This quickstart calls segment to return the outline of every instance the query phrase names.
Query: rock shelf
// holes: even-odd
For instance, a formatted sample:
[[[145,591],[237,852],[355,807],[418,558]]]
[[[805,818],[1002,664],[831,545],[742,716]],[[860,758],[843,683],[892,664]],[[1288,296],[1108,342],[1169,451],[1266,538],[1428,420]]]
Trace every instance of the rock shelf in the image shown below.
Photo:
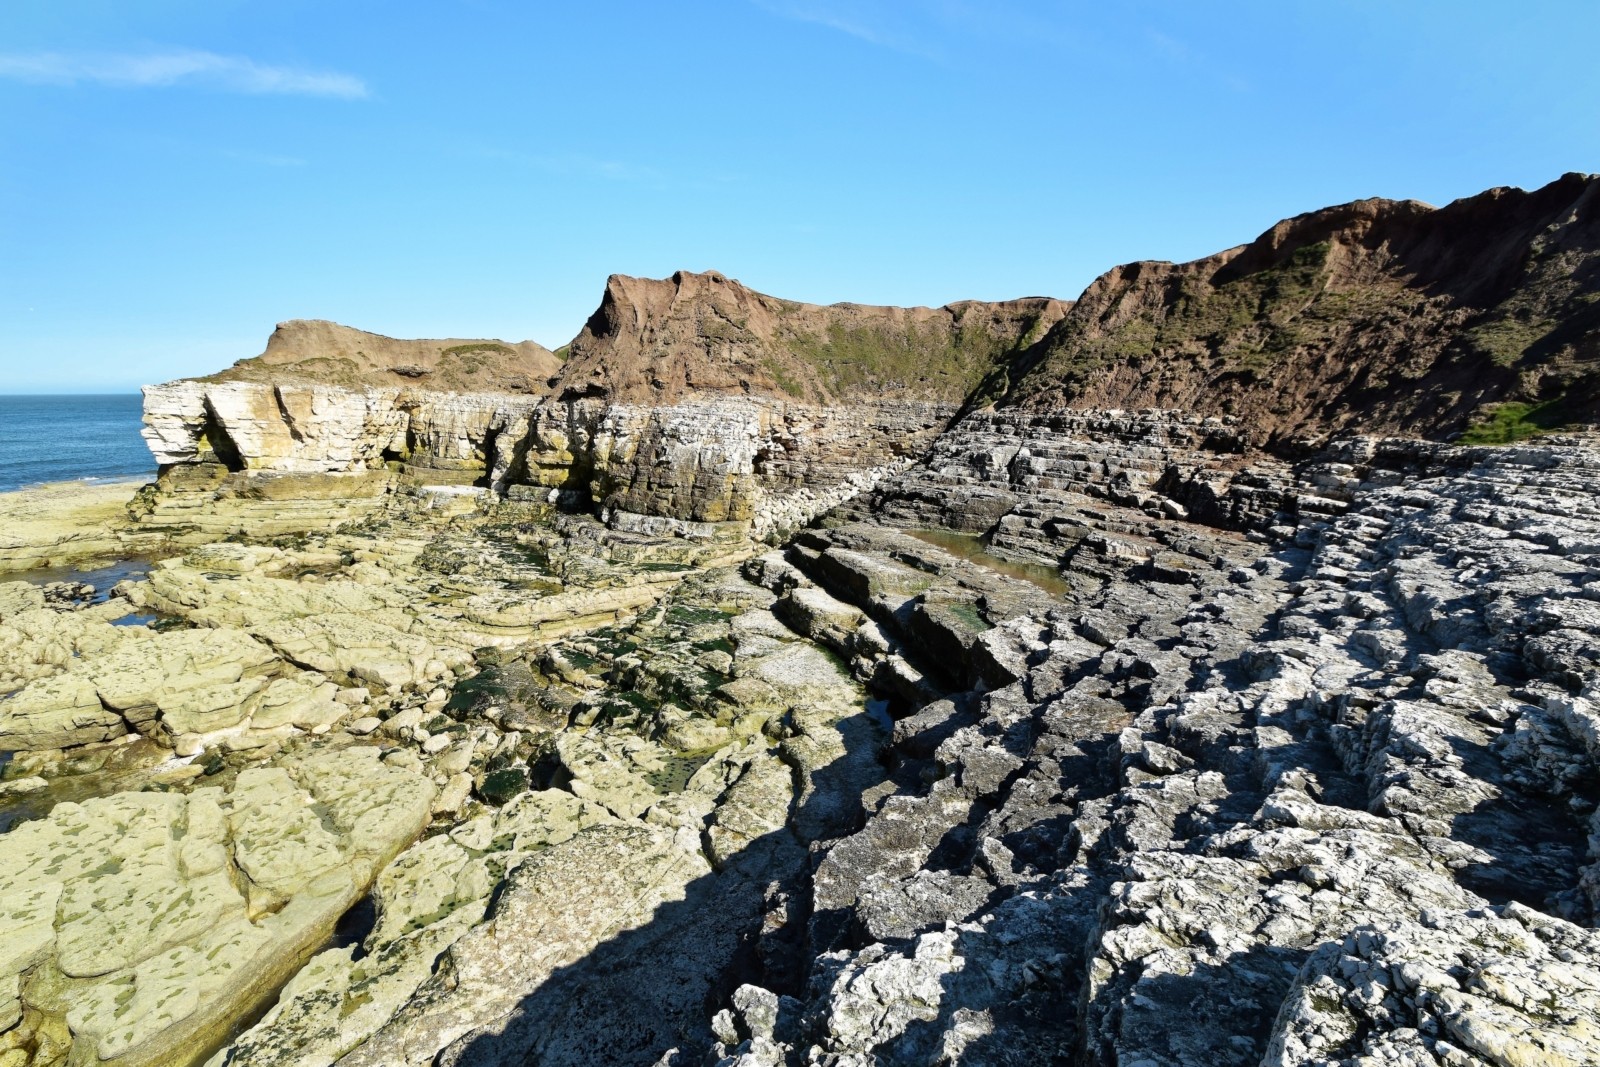
[[[1589,438],[1477,450],[1351,438],[1295,465],[1173,444],[1087,447],[1109,425],[1151,440],[1149,417],[1087,416],[1077,422],[980,418],[819,525],[770,548],[739,536],[630,531],[529,501],[400,489],[339,530],[204,542],[166,557],[108,601],[50,600],[24,581],[0,586],[0,636],[11,650],[0,726],[14,755],[3,786],[24,819],[0,839],[9,914],[5,1043],[18,1063],[378,1064],[564,1062],[780,1064],[881,1062],[1588,1063],[1600,1038],[1594,700],[1600,613],[1591,610],[1600,526],[1591,485],[1600,451]],[[1062,582],[1045,590],[895,528],[929,523],[938,480],[1004,487],[1006,511],[988,515],[989,551],[1056,566]],[[369,893],[379,918],[359,944],[318,951],[340,915]],[[1170,507],[1172,487],[1203,483],[1242,506]],[[163,627],[112,625],[132,610],[159,614]],[[265,1017],[231,1039],[228,1027],[266,1003]]]
[[[910,309],[782,302],[713,273],[609,281],[603,306],[560,355],[527,341],[397,341],[327,323],[284,323],[263,355],[215,376],[148,389],[146,434],[162,470],[149,487],[42,487],[0,503],[0,1067],[306,1067],[1072,1065],[1099,1067],[1541,1067],[1600,1063],[1600,439],[1594,426],[1594,178],[1572,175],[1533,193],[1498,189],[1444,208],[1371,200],[1301,216],[1205,261],[1118,267],[1072,304],[1043,298]],[[92,587],[93,568],[135,555],[146,562],[110,589]]]

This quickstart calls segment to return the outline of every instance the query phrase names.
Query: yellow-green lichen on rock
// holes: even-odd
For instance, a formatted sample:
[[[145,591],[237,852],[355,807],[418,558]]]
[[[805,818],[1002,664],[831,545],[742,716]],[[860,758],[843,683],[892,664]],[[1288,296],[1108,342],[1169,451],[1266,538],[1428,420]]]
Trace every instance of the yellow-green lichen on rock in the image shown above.
[[[329,934],[338,918],[364,893],[378,869],[416,837],[428,820],[435,789],[417,773],[383,764],[376,748],[354,746],[315,752],[292,769],[267,767],[244,770],[230,791],[208,787],[189,794],[133,792],[56,806],[47,818],[25,823],[0,838],[0,981],[16,981],[18,1007],[40,1027],[65,1025],[72,1046],[66,1061],[34,1050],[36,1067],[63,1062],[151,1067],[193,1063],[225,1036],[229,1025],[261,1004]]]

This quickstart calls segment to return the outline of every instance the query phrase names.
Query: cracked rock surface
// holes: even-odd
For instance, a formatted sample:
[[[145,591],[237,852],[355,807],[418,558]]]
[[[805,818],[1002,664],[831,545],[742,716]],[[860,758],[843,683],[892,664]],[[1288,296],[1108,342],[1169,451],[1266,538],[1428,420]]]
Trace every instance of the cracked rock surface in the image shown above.
[[[0,1064],[419,1065],[685,1064],[1534,1065],[1600,1060],[1599,824],[1600,512],[1593,490],[1600,454],[1591,438],[1473,449],[1348,437],[1297,464],[1253,458],[1223,421],[1093,412],[1079,417],[973,416],[916,464],[887,471],[823,520],[774,546],[737,533],[567,514],[547,501],[417,490],[389,495],[348,525],[184,545],[102,604],[0,584],[1,734],[14,754],[0,777],[0,910]]]
[[[885,564],[897,556],[890,535],[850,527],[789,548],[794,570],[875,620],[930,679],[943,664],[946,695],[899,720],[889,763],[910,786],[869,806],[862,830],[823,848],[813,881],[813,966],[803,984],[772,984],[776,1021],[730,1005],[714,1056],[723,1063],[1516,1064],[1593,1062],[1598,1054],[1592,850],[1593,626],[1594,453],[1579,447],[1444,453],[1393,443],[1355,449],[1357,485],[1338,515],[1300,523],[1288,538],[1231,539],[1215,531],[1186,530],[1200,547],[1181,568],[1160,563],[1176,539],[1167,518],[1098,500],[1053,547],[1067,560],[1096,532],[1150,546],[1140,553],[1099,554],[1063,600],[1002,621],[1027,651],[1013,681],[992,688],[913,638],[918,615],[851,577],[870,569],[852,558],[869,535]],[[820,639],[836,642],[838,611],[804,615]]]

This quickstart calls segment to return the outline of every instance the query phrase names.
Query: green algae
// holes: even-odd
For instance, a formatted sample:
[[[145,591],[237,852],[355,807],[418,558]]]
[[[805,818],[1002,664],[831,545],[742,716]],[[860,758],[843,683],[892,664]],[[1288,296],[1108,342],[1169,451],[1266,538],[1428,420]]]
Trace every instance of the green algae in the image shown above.
[[[988,551],[981,536],[940,529],[906,531],[910,536],[984,568],[1006,576],[1028,582],[1053,596],[1064,597],[1071,592],[1072,584],[1054,568],[1038,564],[1023,563],[1003,558]],[[979,628],[988,628],[986,622]]]

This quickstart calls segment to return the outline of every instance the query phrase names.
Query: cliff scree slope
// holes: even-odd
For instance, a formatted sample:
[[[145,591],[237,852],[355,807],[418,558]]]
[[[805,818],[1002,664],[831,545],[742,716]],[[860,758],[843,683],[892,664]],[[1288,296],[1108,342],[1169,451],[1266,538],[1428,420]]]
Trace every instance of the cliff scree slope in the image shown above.
[[[619,403],[670,404],[690,394],[766,395],[826,403],[882,396],[961,402],[996,369],[1009,363],[1060,319],[1070,304],[1038,297],[995,303],[965,301],[938,308],[879,307],[845,303],[826,307],[769,297],[715,272],[679,272],[664,281],[612,275],[599,308],[568,347],[568,359],[554,390],[563,399],[602,397]]]
[[[207,381],[273,382],[291,380],[346,386],[412,386],[443,391],[532,393],[542,391],[560,367],[560,358],[536,341],[508,342],[480,339],[396,339],[323,320],[292,320],[278,324],[261,355],[240,361]]]
[[[1531,430],[1593,420],[1600,407],[1600,178],[1571,173],[1534,192],[1500,187],[1437,209],[1416,201],[1363,200],[1283,220],[1252,242],[1191,263],[1140,262],[1117,267],[1096,280],[1046,336],[1013,366],[1004,402],[1030,408],[1172,408],[1204,415],[1237,414],[1254,427],[1262,443],[1343,429],[1443,437],[1483,421],[1488,404],[1517,405],[1507,412]]]

